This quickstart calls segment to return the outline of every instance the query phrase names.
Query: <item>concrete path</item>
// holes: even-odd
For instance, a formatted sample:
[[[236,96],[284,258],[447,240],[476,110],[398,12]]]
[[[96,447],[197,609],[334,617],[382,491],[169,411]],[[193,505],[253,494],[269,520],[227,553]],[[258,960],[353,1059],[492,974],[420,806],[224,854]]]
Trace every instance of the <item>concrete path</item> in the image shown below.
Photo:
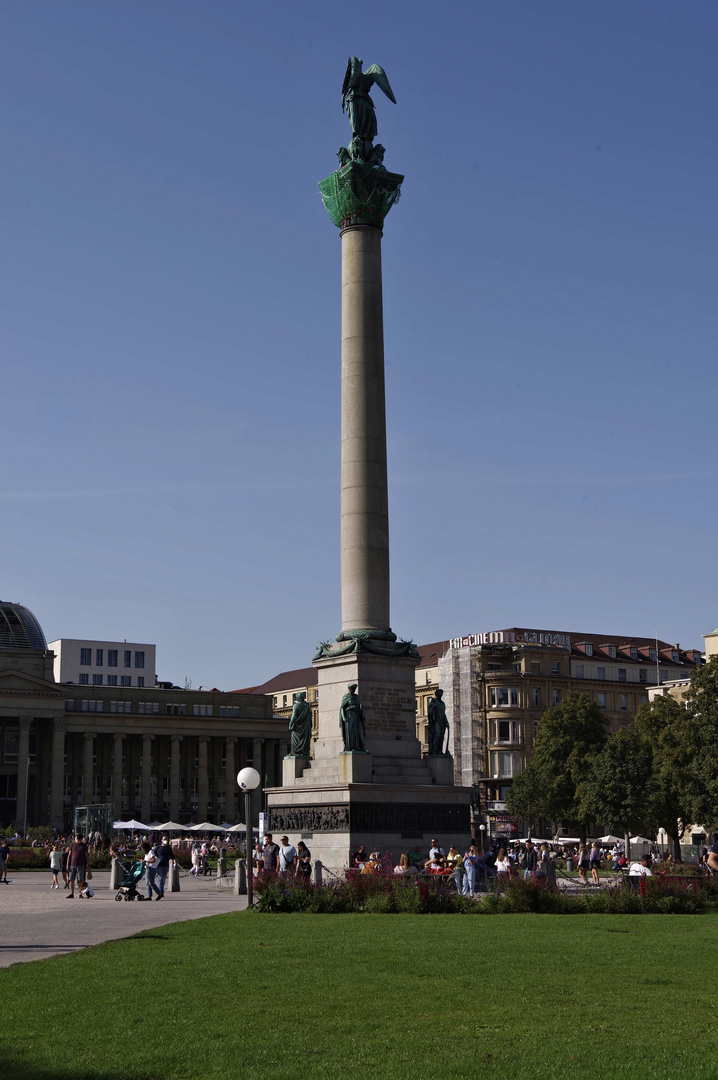
[[[115,902],[115,890],[109,891],[110,872],[95,871],[93,877],[94,898],[68,901],[69,890],[50,890],[51,873],[30,872],[10,874],[11,884],[0,884],[0,967],[63,954],[107,941],[130,936],[139,931],[178,922],[246,909],[246,896],[235,896],[230,888],[216,888],[214,877],[201,879],[182,877],[180,893],[166,892],[163,900],[150,902]]]

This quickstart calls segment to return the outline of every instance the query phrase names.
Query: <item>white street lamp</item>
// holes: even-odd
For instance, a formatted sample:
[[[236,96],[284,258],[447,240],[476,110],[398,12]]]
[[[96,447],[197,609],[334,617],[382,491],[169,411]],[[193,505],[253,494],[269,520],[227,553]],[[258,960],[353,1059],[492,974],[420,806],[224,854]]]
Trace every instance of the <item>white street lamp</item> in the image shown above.
[[[658,835],[661,845],[661,852],[662,860],[665,861],[665,853],[664,849],[665,841],[667,834],[666,830],[662,826],[658,831]]]
[[[484,847],[484,834],[486,829],[486,825],[482,823],[479,827],[481,834],[481,849],[483,853]]]
[[[251,792],[259,786],[261,778],[257,770],[251,767],[246,767],[237,773],[237,782],[239,787],[245,794],[246,851],[248,909],[253,908],[253,879],[252,852],[253,836],[251,806]],[[239,873],[239,868],[234,872]]]

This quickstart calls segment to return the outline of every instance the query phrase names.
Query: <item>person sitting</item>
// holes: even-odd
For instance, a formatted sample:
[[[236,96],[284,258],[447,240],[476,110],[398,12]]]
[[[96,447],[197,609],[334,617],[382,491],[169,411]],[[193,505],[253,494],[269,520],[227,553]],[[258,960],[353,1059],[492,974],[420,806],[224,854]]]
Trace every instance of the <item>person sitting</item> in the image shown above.
[[[644,878],[654,876],[650,867],[650,855],[646,854],[637,862],[631,863],[628,874],[628,883],[634,891],[638,886],[640,881]]]
[[[352,867],[361,871],[362,871],[364,864],[369,861],[369,856],[365,849],[365,845],[361,845],[357,851],[352,854]]]
[[[405,852],[400,855],[399,863],[394,868],[393,875],[400,876],[417,873],[416,868],[412,864],[408,853]]]
[[[444,869],[444,858],[436,851],[431,858],[425,863],[425,868],[427,872],[434,874],[442,873]]]
[[[361,872],[364,875],[376,874],[379,870],[380,866],[379,861],[379,852],[372,852],[368,860],[362,863]]]
[[[424,864],[424,860],[421,851],[420,846],[416,845],[414,849],[409,854],[409,858],[413,867],[418,871],[422,869]]]

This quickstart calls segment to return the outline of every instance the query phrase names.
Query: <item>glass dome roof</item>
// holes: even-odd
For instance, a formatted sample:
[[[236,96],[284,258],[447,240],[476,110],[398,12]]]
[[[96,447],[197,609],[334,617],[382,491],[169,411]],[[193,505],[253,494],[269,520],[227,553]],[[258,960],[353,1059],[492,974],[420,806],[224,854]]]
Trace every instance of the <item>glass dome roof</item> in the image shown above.
[[[47,650],[46,640],[40,624],[30,610],[19,604],[0,602],[0,650],[9,649],[34,649]]]

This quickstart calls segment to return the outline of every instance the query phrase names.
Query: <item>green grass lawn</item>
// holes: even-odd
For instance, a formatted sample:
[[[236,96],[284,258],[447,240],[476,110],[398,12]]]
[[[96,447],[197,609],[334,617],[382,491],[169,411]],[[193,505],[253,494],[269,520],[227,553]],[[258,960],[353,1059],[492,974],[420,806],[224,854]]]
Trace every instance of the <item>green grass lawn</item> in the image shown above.
[[[266,1080],[374,1076],[390,1080],[480,1077],[484,1080],[647,1077],[674,1080],[718,1077],[713,1018],[718,992],[718,916],[559,916],[267,915],[240,913],[172,925],[67,956],[0,970],[2,1010],[2,1075],[10,1080],[197,1080]]]

